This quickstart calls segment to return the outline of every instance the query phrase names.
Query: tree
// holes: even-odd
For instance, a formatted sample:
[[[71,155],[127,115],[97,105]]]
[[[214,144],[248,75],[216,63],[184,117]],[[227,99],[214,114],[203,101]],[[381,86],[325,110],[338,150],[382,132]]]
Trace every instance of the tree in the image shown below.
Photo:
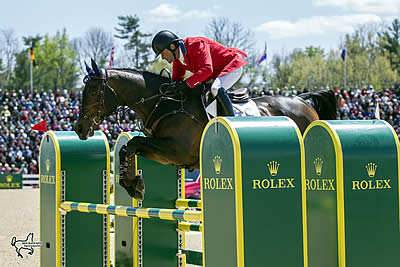
[[[119,33],[113,36],[117,38],[128,41],[124,45],[125,49],[133,51],[132,61],[135,68],[140,69],[144,69],[148,67],[150,63],[149,59],[151,48],[149,37],[152,35],[150,34],[142,33],[139,29],[139,23],[140,19],[136,16],[127,15],[129,16],[118,16],[119,22],[119,28],[114,29]]]
[[[325,55],[324,49],[323,49],[319,47],[309,46],[305,48],[304,53],[307,57],[312,58],[316,56],[324,57]]]
[[[113,38],[111,33],[106,33],[103,29],[99,28],[90,28],[85,34],[84,38],[78,38],[73,41],[73,46],[78,58],[78,62],[82,65],[82,59],[87,61],[91,58],[93,58],[99,66],[108,67],[106,66],[109,61],[109,57],[113,46]],[[81,69],[82,73],[86,73],[85,67],[81,65]]]
[[[17,89],[21,89],[27,92],[30,88],[30,52],[29,50],[31,42],[34,49],[35,60],[39,67],[41,61],[37,59],[36,47],[40,46],[41,39],[44,38],[39,35],[33,36],[23,37],[24,49],[20,51],[15,54],[15,68],[13,73],[12,82],[12,88]],[[33,68],[33,84],[36,88],[39,83],[40,77],[40,70],[42,69],[37,69]]]
[[[33,80],[34,88],[42,88],[46,90],[67,89],[75,88],[78,75],[78,70],[76,64],[76,55],[64,29],[62,32],[57,32],[55,36],[51,37],[47,35],[43,38],[43,41],[36,42],[35,53],[35,59],[37,59],[39,68],[33,70]],[[18,88],[28,90],[29,86],[29,67],[30,61],[28,48],[16,54],[16,65],[14,79],[14,85]],[[27,42],[30,38],[25,38]]]
[[[386,31],[379,33],[380,40],[378,44],[381,50],[381,53],[387,56],[390,62],[392,69],[400,73],[400,19],[394,19],[391,26],[388,26]]]
[[[37,57],[42,66],[38,66],[41,71],[41,77],[40,84],[43,88],[50,89],[70,89],[75,87],[78,75],[78,72],[76,64],[76,59],[77,57],[72,45],[68,40],[65,28],[62,32],[57,32],[55,36],[51,38],[47,35],[45,37],[42,45],[37,48]]]
[[[1,54],[4,61],[5,69],[4,82],[7,83],[10,81],[13,70],[15,63],[15,53],[17,52],[18,48],[18,43],[17,39],[15,35],[15,31],[11,29],[6,29],[8,30],[2,30],[1,33],[0,44],[1,42],[0,51],[0,56]]]
[[[26,48],[21,51],[17,53],[16,52],[15,59],[16,57],[15,63],[16,61],[15,68],[13,78],[13,89],[17,88],[22,90],[27,91],[30,89],[30,65],[29,48]],[[35,88],[38,83],[38,79],[37,75],[38,69],[33,69],[33,84]]]
[[[218,18],[213,18],[210,23],[206,27],[206,36],[228,47],[235,47],[243,50],[249,53],[249,52],[254,50],[254,34],[251,30],[247,29],[241,24],[237,22],[231,22],[228,18],[224,17],[220,17]]]

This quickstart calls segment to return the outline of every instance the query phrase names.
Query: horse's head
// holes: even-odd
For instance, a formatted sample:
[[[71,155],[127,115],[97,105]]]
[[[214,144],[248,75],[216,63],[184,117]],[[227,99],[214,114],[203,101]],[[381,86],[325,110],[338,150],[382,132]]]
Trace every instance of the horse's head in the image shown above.
[[[92,58],[92,69],[85,63],[88,74],[85,76],[84,81],[85,85],[82,94],[79,116],[77,121],[75,124],[75,131],[81,140],[86,140],[88,137],[93,136],[94,132],[102,121],[107,116],[117,109],[118,105],[118,98],[113,88],[110,87],[108,83],[108,75],[107,71],[103,72],[97,65],[95,61]]]

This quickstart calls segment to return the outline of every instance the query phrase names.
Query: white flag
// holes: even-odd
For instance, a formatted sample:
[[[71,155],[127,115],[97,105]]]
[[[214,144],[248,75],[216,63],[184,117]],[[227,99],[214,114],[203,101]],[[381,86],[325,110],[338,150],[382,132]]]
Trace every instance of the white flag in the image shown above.
[[[377,102],[376,109],[375,110],[375,114],[374,114],[376,119],[380,120],[380,115],[379,102]]]

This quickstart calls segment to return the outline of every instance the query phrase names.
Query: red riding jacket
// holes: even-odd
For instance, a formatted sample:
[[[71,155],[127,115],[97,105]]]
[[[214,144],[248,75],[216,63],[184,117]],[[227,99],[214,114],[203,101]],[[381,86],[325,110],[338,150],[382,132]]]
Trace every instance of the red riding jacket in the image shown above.
[[[178,81],[184,79],[186,70],[191,72],[190,76],[186,80],[187,84],[192,88],[202,82],[222,76],[242,66],[247,64],[247,61],[242,58],[239,54],[247,58],[247,54],[241,50],[236,48],[228,48],[215,41],[202,37],[189,37],[183,40],[185,48],[182,54],[185,60],[186,65],[182,64],[180,60],[176,59],[173,63],[173,70],[172,79]]]

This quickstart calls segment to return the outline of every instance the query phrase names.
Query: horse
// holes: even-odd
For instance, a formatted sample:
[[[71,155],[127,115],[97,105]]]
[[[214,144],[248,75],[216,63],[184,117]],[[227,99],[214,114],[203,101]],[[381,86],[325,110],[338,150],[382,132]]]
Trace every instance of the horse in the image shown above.
[[[194,88],[189,88],[179,91],[173,89],[174,82],[169,78],[154,73],[132,69],[112,68],[102,71],[92,59],[92,69],[86,64],[88,74],[84,80],[85,85],[82,94],[79,115],[74,127],[75,131],[81,140],[85,140],[92,135],[102,121],[121,106],[127,106],[135,112],[143,122],[143,130],[146,136],[134,136],[127,144],[125,150],[128,155],[135,154],[163,164],[186,168],[190,170],[199,169],[199,154],[201,137],[204,129],[209,120],[209,116],[205,110],[205,106],[202,100],[203,85],[199,85]],[[257,106],[262,116],[286,116],[292,119],[297,125],[302,133],[312,121],[320,119],[336,119],[337,107],[336,100],[333,91],[325,91],[305,93],[299,96],[265,96],[252,99]],[[144,193],[144,182],[137,180],[128,183],[120,180],[120,184],[124,187],[132,197],[138,198],[137,190],[141,183],[142,187],[138,189]],[[134,179],[143,179],[139,176]]]

